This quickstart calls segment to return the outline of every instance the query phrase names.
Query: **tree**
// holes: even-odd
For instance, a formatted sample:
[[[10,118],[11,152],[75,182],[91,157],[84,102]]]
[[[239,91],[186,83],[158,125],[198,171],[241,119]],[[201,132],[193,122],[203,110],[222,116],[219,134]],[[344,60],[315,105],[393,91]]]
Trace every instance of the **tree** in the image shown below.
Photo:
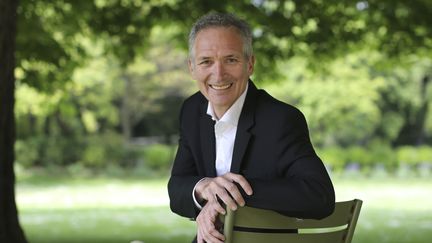
[[[14,53],[15,47],[17,1],[13,0],[1,0],[0,3],[0,103],[0,183],[0,242],[15,242],[17,243],[26,242],[26,238],[19,224],[15,199],[15,194],[14,185],[15,179],[13,171],[14,155],[15,128],[14,107],[14,97],[15,81],[14,76],[15,60]]]

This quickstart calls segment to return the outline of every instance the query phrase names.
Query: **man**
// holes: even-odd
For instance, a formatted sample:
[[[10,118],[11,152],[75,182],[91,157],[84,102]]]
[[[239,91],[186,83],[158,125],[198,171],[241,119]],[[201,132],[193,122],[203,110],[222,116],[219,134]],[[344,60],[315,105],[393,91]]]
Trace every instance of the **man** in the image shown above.
[[[197,242],[224,242],[224,237],[217,229],[217,214],[225,214],[225,206],[234,209],[246,205],[253,207],[275,210],[286,215],[301,218],[324,218],[333,212],[335,200],[333,186],[322,162],[315,153],[310,141],[305,119],[301,112],[292,106],[278,101],[262,90],[258,90],[249,77],[253,74],[255,60],[252,49],[252,36],[250,28],[247,23],[230,14],[213,13],[201,17],[192,28],[189,37],[189,67],[192,77],[197,81],[200,91],[188,98],[183,104],[180,116],[180,136],[179,145],[168,186],[171,210],[182,216],[197,219]]]

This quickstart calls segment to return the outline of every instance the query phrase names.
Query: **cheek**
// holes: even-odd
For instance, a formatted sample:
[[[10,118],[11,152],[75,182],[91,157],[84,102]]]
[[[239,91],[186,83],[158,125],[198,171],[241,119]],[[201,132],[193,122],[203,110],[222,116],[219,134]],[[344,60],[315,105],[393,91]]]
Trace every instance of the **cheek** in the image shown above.
[[[197,80],[197,85],[200,91],[204,93],[208,92],[207,91],[207,86],[204,81],[200,80]]]
[[[207,76],[206,72],[202,70],[197,69],[192,73],[192,77],[199,82],[205,82]]]

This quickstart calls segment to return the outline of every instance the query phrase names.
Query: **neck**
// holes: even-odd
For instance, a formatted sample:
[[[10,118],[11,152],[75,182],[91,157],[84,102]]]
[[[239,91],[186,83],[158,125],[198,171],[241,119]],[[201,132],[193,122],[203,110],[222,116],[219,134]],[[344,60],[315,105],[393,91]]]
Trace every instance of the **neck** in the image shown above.
[[[230,107],[220,107],[212,105],[212,107],[217,119],[220,120],[229,108]]]

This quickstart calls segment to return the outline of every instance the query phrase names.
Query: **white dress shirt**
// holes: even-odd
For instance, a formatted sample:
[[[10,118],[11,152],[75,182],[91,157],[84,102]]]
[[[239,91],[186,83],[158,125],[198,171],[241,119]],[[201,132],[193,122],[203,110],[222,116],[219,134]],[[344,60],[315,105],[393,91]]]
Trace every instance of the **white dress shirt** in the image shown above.
[[[225,113],[222,118],[218,120],[215,114],[212,106],[209,101],[207,109],[207,114],[215,121],[214,130],[216,141],[216,159],[215,163],[216,171],[217,176],[220,176],[230,171],[232,160],[234,144],[236,135],[239,118],[243,107],[247,92],[248,88],[248,83],[244,91],[241,95],[229,109]],[[202,209],[202,207],[197,201],[195,197],[195,190],[196,186],[201,180],[195,185],[195,186],[192,192],[193,198],[196,206],[200,209]]]

